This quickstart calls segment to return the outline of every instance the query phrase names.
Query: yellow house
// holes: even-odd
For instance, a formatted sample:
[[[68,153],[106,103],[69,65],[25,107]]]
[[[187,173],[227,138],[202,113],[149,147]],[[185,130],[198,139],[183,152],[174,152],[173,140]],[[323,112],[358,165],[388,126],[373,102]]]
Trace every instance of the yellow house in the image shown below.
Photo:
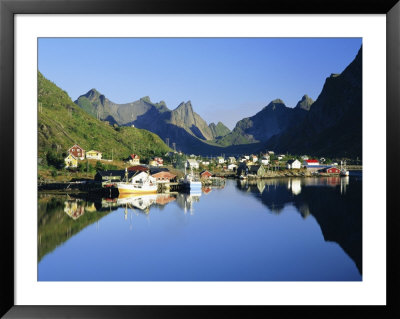
[[[78,165],[78,161],[76,157],[74,155],[70,154],[64,159],[66,166],[66,168],[76,168]]]
[[[98,151],[94,150],[93,150],[86,152],[86,158],[89,159],[94,159],[101,160],[102,156],[102,153]]]
[[[150,166],[158,166],[158,162],[154,160],[150,160],[149,163]]]

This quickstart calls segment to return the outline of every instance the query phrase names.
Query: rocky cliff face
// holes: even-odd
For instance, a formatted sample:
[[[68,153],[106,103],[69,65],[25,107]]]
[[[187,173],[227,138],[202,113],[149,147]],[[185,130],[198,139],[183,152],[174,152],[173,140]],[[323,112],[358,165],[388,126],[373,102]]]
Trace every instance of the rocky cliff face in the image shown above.
[[[326,79],[325,83],[320,95],[312,105],[309,112],[303,121],[299,122],[283,132],[272,138],[266,143],[266,147],[273,147],[282,152],[319,154],[327,156],[335,156],[362,157],[362,47],[356,57],[348,67],[340,74],[333,74]]]
[[[222,122],[219,122],[216,124],[212,122],[212,123],[209,124],[209,127],[212,133],[214,138],[220,138],[230,133],[230,129],[225,126]]]

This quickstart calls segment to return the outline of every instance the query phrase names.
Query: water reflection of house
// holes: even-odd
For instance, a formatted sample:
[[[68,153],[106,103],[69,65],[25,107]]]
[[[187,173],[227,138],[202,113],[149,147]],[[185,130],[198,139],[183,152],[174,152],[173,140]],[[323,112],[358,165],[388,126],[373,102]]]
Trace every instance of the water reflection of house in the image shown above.
[[[87,203],[86,208],[85,206],[85,211],[90,212],[96,212],[97,210],[95,204],[96,203]]]
[[[289,179],[288,182],[288,189],[291,190],[293,195],[297,195],[301,193],[301,180],[299,179]]]
[[[168,194],[158,194],[156,199],[156,203],[159,205],[165,205],[171,202],[176,200],[176,198],[175,197]]]
[[[257,188],[261,194],[262,192],[263,194],[263,192],[265,188],[265,182],[262,180],[257,180]]]
[[[212,190],[212,188],[208,186],[209,187],[203,187],[202,190],[203,193],[206,194],[210,193]]]
[[[73,219],[75,220],[82,216],[85,212],[85,208],[84,207],[83,202],[77,201],[65,201],[64,204],[64,212]]]

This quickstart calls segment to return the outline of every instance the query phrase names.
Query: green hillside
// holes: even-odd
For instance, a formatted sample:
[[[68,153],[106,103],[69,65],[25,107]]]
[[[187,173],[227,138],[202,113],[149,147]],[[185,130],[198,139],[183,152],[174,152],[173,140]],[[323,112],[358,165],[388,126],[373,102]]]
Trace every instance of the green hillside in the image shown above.
[[[129,127],[112,126],[104,122],[97,120],[73,103],[67,93],[48,80],[38,71],[38,153],[39,158],[45,159],[47,152],[61,154],[66,153],[71,146],[76,143],[86,150],[94,149],[103,153],[103,158],[111,158],[112,154],[114,159],[122,159],[127,157],[131,153],[135,153],[145,158],[156,156],[161,156],[170,150],[157,135],[146,130]]]

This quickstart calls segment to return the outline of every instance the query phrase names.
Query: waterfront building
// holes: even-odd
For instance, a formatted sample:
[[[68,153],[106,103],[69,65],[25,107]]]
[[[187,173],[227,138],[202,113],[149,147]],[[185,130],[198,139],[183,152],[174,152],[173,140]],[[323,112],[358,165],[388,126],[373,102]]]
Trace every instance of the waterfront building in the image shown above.
[[[206,171],[202,171],[200,174],[200,178],[203,179],[210,179],[208,178],[212,177],[212,175],[209,171],[205,170]]]
[[[265,172],[265,170],[263,166],[261,165],[251,165],[253,166],[249,166],[249,169],[248,174],[254,175],[258,177],[260,177],[264,176]]]
[[[232,163],[233,164],[229,164],[227,167],[228,170],[232,171],[236,171],[238,166],[236,164]]]
[[[331,174],[340,174],[340,169],[336,167],[327,167],[319,171],[321,172]]]
[[[163,183],[172,182],[176,181],[176,175],[171,173],[167,171],[160,171],[158,172],[151,175],[151,176],[156,179],[157,183]]]
[[[289,160],[286,164],[287,169],[300,169],[301,167],[301,162],[296,159]]]
[[[303,163],[304,167],[307,167],[305,168],[312,166],[318,166],[320,165],[318,160],[314,159],[306,159],[308,160],[304,160]]]

